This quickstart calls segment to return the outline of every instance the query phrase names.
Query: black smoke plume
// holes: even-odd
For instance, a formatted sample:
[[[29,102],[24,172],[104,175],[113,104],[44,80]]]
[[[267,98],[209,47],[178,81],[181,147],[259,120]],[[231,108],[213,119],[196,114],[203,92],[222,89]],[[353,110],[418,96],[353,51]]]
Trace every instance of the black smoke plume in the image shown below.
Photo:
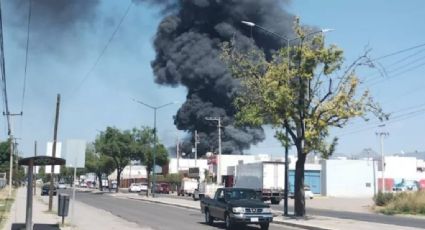
[[[38,52],[55,51],[66,45],[74,44],[82,39],[80,30],[89,29],[96,18],[96,10],[101,0],[13,0],[7,1],[2,5],[6,8],[5,13],[9,17],[3,18],[13,28],[20,32],[20,36],[26,38],[27,27],[29,11],[29,5],[31,2],[31,17],[30,28],[31,46],[34,52]],[[23,46],[26,44],[25,41],[21,41]]]
[[[287,1],[273,0],[165,0],[158,1],[150,0],[132,0],[136,2],[144,2],[161,5],[165,11],[165,16],[159,25],[154,42],[156,57],[152,64],[155,76],[155,80],[158,84],[174,86],[184,85],[187,89],[187,96],[186,101],[178,111],[175,117],[175,124],[179,130],[183,130],[191,133],[191,138],[182,146],[185,152],[190,153],[192,147],[194,130],[198,130],[200,139],[199,150],[200,156],[208,151],[217,151],[218,134],[217,129],[217,122],[205,120],[205,117],[222,117],[222,153],[232,154],[241,153],[252,145],[262,141],[265,137],[263,129],[250,127],[235,127],[234,122],[234,116],[236,112],[232,102],[237,93],[239,84],[229,73],[219,57],[221,42],[234,40],[236,46],[247,48],[256,46],[268,53],[284,45],[282,41],[255,28],[251,28],[241,23],[242,20],[254,22],[277,33],[288,36],[292,34],[293,16],[284,10],[288,3]]]

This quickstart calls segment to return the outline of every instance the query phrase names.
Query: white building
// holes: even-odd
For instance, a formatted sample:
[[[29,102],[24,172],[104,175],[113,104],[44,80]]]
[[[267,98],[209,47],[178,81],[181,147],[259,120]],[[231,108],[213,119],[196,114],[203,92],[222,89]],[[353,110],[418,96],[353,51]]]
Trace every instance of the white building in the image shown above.
[[[141,165],[129,165],[125,167],[121,174],[121,179],[147,179],[147,176],[146,167]],[[117,176],[117,170],[114,170],[108,177],[109,180],[116,180]]]
[[[376,181],[377,175],[377,162],[368,160],[341,160],[334,159],[330,160],[322,160],[321,181],[322,195],[338,197],[372,197],[374,194],[377,187]]]
[[[384,177],[387,178],[391,178],[396,180],[407,179],[411,180],[416,179],[417,171],[417,159],[414,157],[391,156],[390,156],[385,156],[385,166]],[[379,172],[379,177],[381,177],[381,172]]]

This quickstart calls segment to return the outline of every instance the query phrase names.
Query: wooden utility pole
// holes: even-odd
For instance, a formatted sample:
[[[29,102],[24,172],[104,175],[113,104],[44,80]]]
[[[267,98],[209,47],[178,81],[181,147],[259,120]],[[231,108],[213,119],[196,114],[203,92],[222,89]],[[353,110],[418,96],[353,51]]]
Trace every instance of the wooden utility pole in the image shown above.
[[[60,101],[60,94],[57,95],[56,112],[54,130],[54,134],[52,150],[52,157],[55,158],[56,156],[56,150],[57,134],[59,117]],[[51,165],[51,175],[50,180],[49,199],[49,211],[52,211],[53,194],[54,184],[54,165]]]

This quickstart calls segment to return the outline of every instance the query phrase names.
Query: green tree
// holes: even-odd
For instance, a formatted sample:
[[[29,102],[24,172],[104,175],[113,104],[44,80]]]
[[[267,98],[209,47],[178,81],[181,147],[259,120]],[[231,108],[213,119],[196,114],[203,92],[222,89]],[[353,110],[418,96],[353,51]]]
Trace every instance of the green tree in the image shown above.
[[[3,141],[5,142],[0,142],[0,172],[6,172],[8,176],[9,172],[10,153],[10,142],[8,141]]]
[[[132,145],[133,159],[140,160],[144,166],[145,165],[148,177],[148,181],[150,181],[150,175],[154,166],[153,167],[153,162],[154,142],[155,144],[153,129],[146,127],[142,127],[142,129],[138,129],[134,128],[132,131],[133,141],[134,141]],[[168,164],[169,160],[167,151],[164,145],[160,143],[157,138],[155,160],[156,165],[162,166]]]
[[[94,145],[88,145],[86,151],[86,156],[85,167],[88,172],[92,172],[95,173],[99,181],[99,188],[102,192],[103,189],[102,184],[102,175],[104,174],[108,175],[113,172],[114,168],[114,162],[112,158],[103,154],[99,153],[95,151]]]
[[[117,186],[116,190],[118,193],[120,182],[121,174],[124,169],[128,164],[132,153],[131,147],[133,140],[132,133],[129,131],[123,131],[123,132],[116,128],[111,127],[107,127],[105,131],[102,131],[95,141],[95,150],[102,155],[110,157],[114,163],[114,167],[117,171],[117,176],[116,180],[117,182]]]
[[[342,50],[333,45],[325,47],[323,35],[307,37],[309,32],[303,29],[297,20],[295,24],[295,32],[300,38],[295,46],[286,47],[277,51],[271,58],[267,59],[262,51],[252,50],[246,52],[234,50],[228,43],[223,46],[222,60],[227,63],[232,74],[240,79],[242,88],[235,100],[235,104],[238,111],[236,117],[240,124],[262,125],[271,124],[276,131],[275,137],[284,145],[290,142],[296,147],[297,155],[295,178],[295,216],[305,216],[304,177],[304,167],[307,153],[318,152],[325,158],[332,154],[337,143],[337,137],[327,144],[330,127],[343,128],[351,118],[361,117],[366,120],[369,114],[375,115],[382,119],[385,115],[373,100],[368,91],[359,89],[360,81],[355,71],[361,66],[372,67],[373,65],[366,52],[347,67],[342,67],[344,63]]]

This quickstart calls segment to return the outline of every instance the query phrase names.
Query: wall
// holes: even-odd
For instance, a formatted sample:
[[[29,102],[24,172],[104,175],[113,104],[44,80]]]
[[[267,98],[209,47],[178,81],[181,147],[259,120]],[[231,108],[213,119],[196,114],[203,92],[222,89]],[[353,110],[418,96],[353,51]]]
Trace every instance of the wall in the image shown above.
[[[417,162],[416,158],[412,157],[390,156],[386,156],[385,159],[385,169],[384,176],[385,178],[402,179],[416,179],[417,167]],[[379,177],[381,177],[381,172],[378,173]]]
[[[376,184],[374,182],[374,174],[377,176],[376,172],[377,166],[376,162],[368,160],[323,160],[322,163],[321,179],[322,183],[322,195],[338,197],[373,197]]]

